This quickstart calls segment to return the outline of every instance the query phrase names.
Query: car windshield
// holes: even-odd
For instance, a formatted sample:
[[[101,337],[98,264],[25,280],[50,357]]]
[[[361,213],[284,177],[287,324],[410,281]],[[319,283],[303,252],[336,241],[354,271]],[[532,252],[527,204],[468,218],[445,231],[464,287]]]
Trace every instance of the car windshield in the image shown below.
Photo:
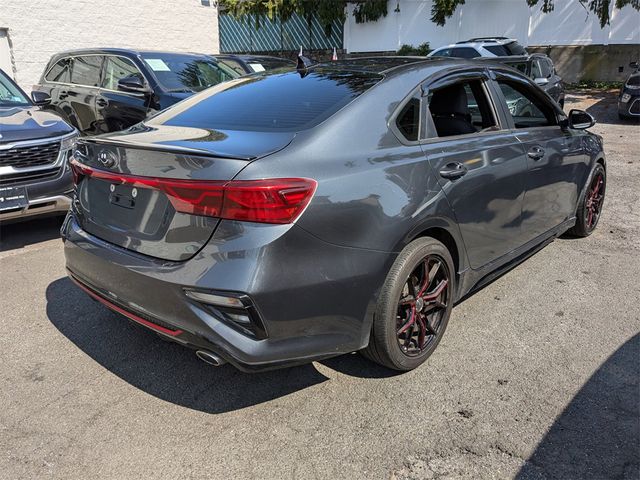
[[[335,113],[355,98],[376,84],[382,77],[378,75],[359,72],[313,70],[306,75],[302,75],[295,71],[284,72],[276,70],[269,73],[257,74],[241,78],[216,87],[194,96],[159,114],[145,123],[149,125],[163,124],[173,126],[184,126],[207,129],[276,132],[288,132],[299,131],[314,127]]]
[[[176,54],[151,52],[142,55],[143,59],[155,76],[162,87],[169,92],[197,92],[222,82],[233,79],[239,76],[234,70],[210,57],[186,54]]]
[[[27,106],[31,104],[30,102],[20,89],[16,86],[10,78],[0,70],[0,107]]]
[[[252,71],[257,72],[267,70],[271,70],[279,68],[296,66],[293,62],[285,59],[265,57],[258,57],[256,58],[250,58],[246,59],[247,64]]]

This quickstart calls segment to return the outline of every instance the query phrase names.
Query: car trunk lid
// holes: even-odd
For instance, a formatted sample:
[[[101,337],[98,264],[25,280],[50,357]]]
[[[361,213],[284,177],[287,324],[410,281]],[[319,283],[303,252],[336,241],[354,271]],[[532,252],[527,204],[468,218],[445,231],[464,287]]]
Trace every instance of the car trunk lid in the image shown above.
[[[292,133],[269,133],[207,130],[184,127],[148,127],[142,126],[132,130],[130,134],[118,134],[79,141],[74,156],[74,168],[77,184],[73,209],[82,228],[89,233],[105,241],[135,252],[171,261],[183,261],[190,258],[205,245],[217,226],[219,219],[206,214],[206,210],[189,208],[190,197],[205,195],[215,196],[217,185],[223,185],[234,177],[252,160],[279,150],[289,144],[293,137]]]

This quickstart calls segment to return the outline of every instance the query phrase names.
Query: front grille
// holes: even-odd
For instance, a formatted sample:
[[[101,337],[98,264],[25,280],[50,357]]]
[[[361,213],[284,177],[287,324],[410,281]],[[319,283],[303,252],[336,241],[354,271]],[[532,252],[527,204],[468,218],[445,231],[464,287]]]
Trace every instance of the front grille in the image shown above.
[[[4,186],[9,185],[13,185],[23,183],[28,183],[38,181],[42,181],[55,178],[60,173],[60,167],[55,168],[25,172],[14,173],[0,176],[0,185]]]
[[[47,165],[55,162],[58,156],[60,148],[60,140],[54,142],[37,145],[17,147],[6,150],[0,150],[0,167],[8,166],[18,168],[27,168]]]

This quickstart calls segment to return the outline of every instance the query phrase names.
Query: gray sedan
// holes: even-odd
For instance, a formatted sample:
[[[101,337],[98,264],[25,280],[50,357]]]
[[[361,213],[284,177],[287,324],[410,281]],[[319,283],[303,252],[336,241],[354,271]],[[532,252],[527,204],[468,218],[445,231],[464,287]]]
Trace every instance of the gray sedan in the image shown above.
[[[89,296],[164,337],[194,349],[200,358],[216,366],[226,362],[248,371],[292,365],[360,350],[369,358],[394,370],[411,370],[426,360],[441,340],[454,305],[564,232],[586,237],[596,228],[604,200],[606,176],[602,139],[586,131],[595,121],[585,112],[574,110],[567,115],[526,76],[506,67],[456,59],[383,58],[347,60],[309,66],[302,58],[297,68],[262,73],[225,82],[195,95],[127,131],[79,141],[72,160],[76,186],[74,202],[62,229],[68,274]]]

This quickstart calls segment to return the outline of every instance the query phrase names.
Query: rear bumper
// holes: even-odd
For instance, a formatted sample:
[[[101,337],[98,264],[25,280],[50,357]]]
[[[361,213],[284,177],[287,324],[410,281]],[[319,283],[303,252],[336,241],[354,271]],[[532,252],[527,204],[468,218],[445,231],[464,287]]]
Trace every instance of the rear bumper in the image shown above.
[[[150,329],[190,348],[211,350],[241,370],[252,371],[295,365],[354,351],[366,345],[377,293],[394,258],[392,254],[334,246],[321,241],[297,226],[268,226],[224,221],[207,245],[189,261],[171,262],[137,254],[105,242],[83,231],[70,213],[62,229],[67,267],[71,277],[86,291],[113,310]],[[253,338],[212,314],[205,306],[185,295],[185,288],[241,293],[250,297],[258,310],[267,333],[267,338]],[[243,232],[241,236],[230,234],[238,228]]]

